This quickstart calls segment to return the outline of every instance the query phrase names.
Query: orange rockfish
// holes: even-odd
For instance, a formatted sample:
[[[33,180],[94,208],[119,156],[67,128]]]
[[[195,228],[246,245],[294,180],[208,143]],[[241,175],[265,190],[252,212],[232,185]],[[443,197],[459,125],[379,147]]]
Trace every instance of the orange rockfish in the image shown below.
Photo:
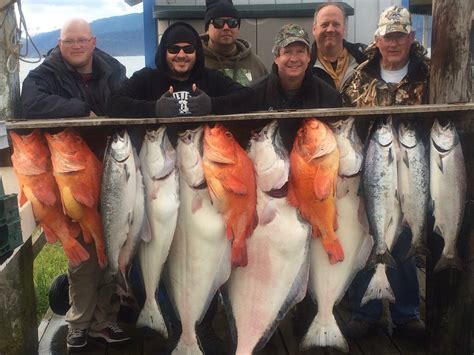
[[[61,204],[59,191],[53,175],[50,153],[45,138],[38,129],[27,135],[20,135],[12,131],[10,133],[14,151],[11,157],[14,169],[18,179],[21,195],[20,201],[26,199],[31,202],[35,218],[43,229],[48,243],[54,243],[60,240],[66,255],[72,265],[77,266],[89,258],[89,254],[75,239],[81,231],[78,223],[73,223],[69,217],[64,215]]]
[[[231,261],[233,266],[247,266],[247,253],[246,240],[252,233],[258,222],[256,210],[256,183],[253,165],[246,153],[240,146],[229,131],[219,123],[212,128],[206,125],[204,131],[203,168],[212,201],[217,210],[223,215],[226,228],[226,236],[232,243]]]
[[[313,118],[305,120],[302,127],[298,130],[290,156],[290,172],[288,198],[290,205],[298,208],[302,215],[312,226],[312,238],[322,237],[322,244],[329,257],[330,263],[334,264],[344,259],[344,253],[335,231],[337,227],[336,200],[336,186],[339,163],[339,153],[336,140],[332,131],[323,123]]]
[[[82,138],[73,130],[68,128],[56,134],[45,134],[51,153],[54,175],[58,184],[64,211],[75,221],[79,223],[83,232],[85,242],[90,243],[94,239],[99,265],[103,268],[106,266],[107,262],[104,246],[104,241],[101,217],[98,211],[98,204],[102,174],[102,164],[90,149]]]

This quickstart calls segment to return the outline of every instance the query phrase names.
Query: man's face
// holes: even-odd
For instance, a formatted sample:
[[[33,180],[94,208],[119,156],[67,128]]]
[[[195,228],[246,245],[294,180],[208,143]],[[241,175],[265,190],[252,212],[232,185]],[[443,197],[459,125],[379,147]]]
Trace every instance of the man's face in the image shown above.
[[[222,17],[211,20],[208,29],[208,33],[210,41],[217,45],[223,46],[227,46],[232,45],[236,42],[240,32],[239,25],[235,27],[231,28],[228,23],[220,20],[228,20],[232,19],[236,21],[230,21],[234,26],[237,20],[230,17]]]
[[[82,69],[89,67],[91,69],[93,53],[96,46],[96,38],[91,33],[87,24],[73,22],[61,31],[60,39],[58,41],[58,45],[62,56],[67,63],[77,70],[81,72]]]
[[[313,34],[318,48],[324,52],[325,49],[331,50],[330,49],[342,46],[345,30],[344,17],[342,12],[337,6],[326,6],[319,11],[316,18],[316,22],[313,26]]]
[[[402,68],[409,60],[409,56],[410,48],[414,40],[414,31],[409,34],[401,32],[394,32],[385,35],[376,37],[376,45],[380,52],[382,57],[381,62],[382,67],[388,70],[397,70]]]
[[[184,42],[180,42],[172,45],[168,46],[166,54],[166,59],[170,74],[173,78],[186,80],[190,75],[196,61],[196,50],[194,46],[189,43]]]
[[[279,56],[274,59],[275,64],[278,66],[278,73],[281,80],[293,78],[303,78],[306,70],[310,61],[309,48],[304,44],[300,42],[294,42],[279,50]]]

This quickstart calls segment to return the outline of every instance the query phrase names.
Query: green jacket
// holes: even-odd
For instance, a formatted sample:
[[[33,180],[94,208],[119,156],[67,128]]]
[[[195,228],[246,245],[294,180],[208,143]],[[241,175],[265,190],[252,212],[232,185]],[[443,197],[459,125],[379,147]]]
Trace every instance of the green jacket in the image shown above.
[[[425,49],[416,41],[412,46],[410,52],[410,59],[407,75],[397,84],[388,84],[380,77],[380,53],[377,47],[373,44],[368,47],[366,51],[368,59],[357,67],[351,79],[342,87],[343,102],[343,106],[364,107],[402,105],[411,105],[428,103],[429,60],[425,55]]]
[[[249,86],[251,82],[259,78],[268,74],[266,67],[260,59],[252,52],[250,43],[242,39],[237,39],[236,43],[237,49],[237,53],[232,56],[222,56],[208,47],[209,36],[206,34],[201,36],[205,59],[205,67],[218,70],[235,81],[245,86]]]

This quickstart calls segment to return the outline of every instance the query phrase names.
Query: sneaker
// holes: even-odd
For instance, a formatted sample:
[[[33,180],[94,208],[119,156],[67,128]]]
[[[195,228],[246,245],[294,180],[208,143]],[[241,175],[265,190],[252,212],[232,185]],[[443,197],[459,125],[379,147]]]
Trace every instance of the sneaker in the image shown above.
[[[105,340],[109,343],[114,343],[123,342],[128,340],[131,338],[117,325],[111,325],[109,326],[102,329],[103,330],[95,331],[91,330],[88,335],[95,338],[101,338]]]
[[[349,323],[347,325],[345,331],[345,335],[350,338],[355,339],[359,339],[365,336],[372,330],[375,328],[375,324],[370,322],[359,319],[351,319]]]
[[[422,320],[418,319],[413,319],[404,323],[396,325],[396,329],[395,327],[396,332],[403,336],[410,338],[417,339],[422,339],[425,335],[425,324]]]
[[[68,327],[67,340],[67,347],[74,348],[79,348],[83,347],[87,345],[87,329],[69,328]]]

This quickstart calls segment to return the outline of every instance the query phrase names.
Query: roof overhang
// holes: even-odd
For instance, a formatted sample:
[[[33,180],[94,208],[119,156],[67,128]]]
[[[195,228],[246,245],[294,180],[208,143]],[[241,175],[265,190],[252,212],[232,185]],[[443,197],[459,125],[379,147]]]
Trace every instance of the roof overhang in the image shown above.
[[[431,15],[432,11],[432,0],[410,0],[409,10],[412,14],[427,15]]]
[[[129,6],[133,6],[136,5],[143,2],[141,1],[143,0],[124,0],[126,4],[127,3]]]

